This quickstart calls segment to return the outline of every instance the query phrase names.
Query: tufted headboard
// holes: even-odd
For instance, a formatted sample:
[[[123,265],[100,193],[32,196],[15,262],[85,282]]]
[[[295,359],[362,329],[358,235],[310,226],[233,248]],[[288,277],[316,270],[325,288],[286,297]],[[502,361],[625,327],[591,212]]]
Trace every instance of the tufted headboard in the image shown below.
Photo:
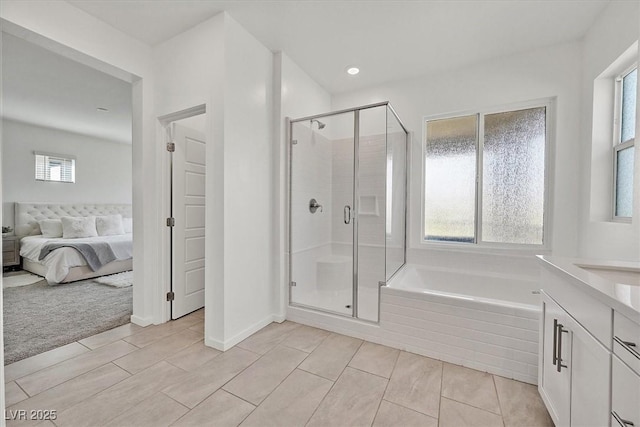
[[[128,204],[84,204],[74,203],[64,204],[42,203],[26,203],[20,202],[15,204],[15,234],[19,237],[41,234],[38,221],[45,219],[57,219],[64,216],[81,217],[120,214],[125,218],[132,217],[132,205]]]

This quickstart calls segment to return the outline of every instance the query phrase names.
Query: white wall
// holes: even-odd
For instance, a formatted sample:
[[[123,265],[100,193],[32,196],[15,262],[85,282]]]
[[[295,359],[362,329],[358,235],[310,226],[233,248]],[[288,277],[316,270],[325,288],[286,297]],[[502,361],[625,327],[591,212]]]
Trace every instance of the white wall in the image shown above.
[[[287,246],[288,232],[286,224],[288,212],[287,196],[288,130],[285,124],[285,118],[294,119],[330,111],[330,94],[306,74],[302,69],[283,53],[279,52],[274,55],[274,108],[273,112],[274,122],[274,149],[272,150],[274,165],[272,180],[272,187],[279,190],[274,194],[275,202],[272,229],[272,236],[273,245],[270,251],[276,255],[276,265],[273,271],[273,281],[276,285],[273,294],[273,303],[274,311],[279,318],[284,319],[288,300],[288,285],[287,281],[288,257]]]
[[[553,253],[560,255],[575,255],[577,251],[577,230],[579,179],[579,165],[574,159],[579,147],[579,113],[581,98],[579,79],[575,75],[581,64],[581,50],[579,42],[519,54],[477,64],[461,69],[422,78],[389,83],[365,90],[333,96],[332,108],[337,109],[387,100],[391,102],[406,126],[412,132],[409,198],[409,261],[439,265],[448,264],[453,268],[464,268],[482,270],[493,269],[525,275],[537,275],[537,267],[531,251],[519,256],[511,251],[508,257],[475,248],[463,250],[429,249],[421,242],[422,156],[423,116],[466,111],[541,98],[557,97],[557,128],[555,142],[555,173],[552,177],[553,203]]]
[[[635,190],[634,199],[633,223],[616,223],[611,221],[612,209],[612,164],[611,149],[613,141],[612,135],[613,81],[604,79],[598,83],[600,90],[606,93],[603,99],[599,99],[594,110],[594,80],[599,76],[639,38],[638,16],[640,7],[638,2],[611,2],[589,30],[584,39],[584,52],[582,66],[582,89],[583,93],[580,161],[582,168],[580,177],[583,184],[580,193],[580,256],[591,258],[629,260],[640,260],[640,196],[640,144],[636,144]],[[632,53],[631,61],[638,61],[638,53]],[[610,122],[602,124],[602,120]],[[640,127],[640,119],[636,123]]]
[[[272,185],[274,144],[273,135],[273,54],[237,23],[227,16],[225,22],[225,139],[224,143],[225,185],[224,213],[225,245],[225,337],[234,337],[231,344],[253,332],[273,320],[272,296],[275,286],[272,281],[277,255],[271,251],[272,228],[276,188]]]
[[[113,203],[130,204],[132,200],[132,145],[125,144],[4,119],[2,128],[3,196],[3,224],[13,226],[14,214],[14,202],[93,203]],[[76,156],[76,180],[75,184],[36,181],[34,177],[34,151],[56,153]]]

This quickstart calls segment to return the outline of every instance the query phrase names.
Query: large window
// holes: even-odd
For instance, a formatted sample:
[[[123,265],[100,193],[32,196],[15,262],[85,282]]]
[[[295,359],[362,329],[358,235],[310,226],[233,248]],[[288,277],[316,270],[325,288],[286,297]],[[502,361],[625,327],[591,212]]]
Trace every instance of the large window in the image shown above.
[[[478,113],[460,116],[426,120],[424,178],[424,240],[432,242],[456,242],[470,244],[503,245],[544,245],[545,216],[547,129],[547,112],[549,104],[537,103],[522,108]]]
[[[71,183],[75,182],[75,156],[35,152],[35,179],[39,181],[49,181]]]
[[[613,154],[614,172],[614,218],[623,220],[631,218],[633,201],[634,147],[636,124],[637,87],[638,68],[636,66],[620,75],[616,80],[616,99],[614,117],[615,126]]]

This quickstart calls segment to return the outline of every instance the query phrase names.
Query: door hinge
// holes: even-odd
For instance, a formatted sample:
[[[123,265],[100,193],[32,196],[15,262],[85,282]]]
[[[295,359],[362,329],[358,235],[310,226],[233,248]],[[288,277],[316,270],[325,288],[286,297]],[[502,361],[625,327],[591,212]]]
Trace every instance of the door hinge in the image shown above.
[[[292,145],[297,145],[298,141],[294,139],[293,141],[292,139]]]
[[[173,301],[175,299],[175,295],[174,292],[168,292],[166,295],[166,300],[169,301]]]
[[[175,218],[171,217],[166,219],[166,223],[167,227],[174,227],[175,225]]]
[[[173,142],[168,142],[166,148],[168,152],[175,152],[175,143]]]
[[[295,281],[291,281],[290,284],[291,287],[293,287],[297,286],[297,283]]]

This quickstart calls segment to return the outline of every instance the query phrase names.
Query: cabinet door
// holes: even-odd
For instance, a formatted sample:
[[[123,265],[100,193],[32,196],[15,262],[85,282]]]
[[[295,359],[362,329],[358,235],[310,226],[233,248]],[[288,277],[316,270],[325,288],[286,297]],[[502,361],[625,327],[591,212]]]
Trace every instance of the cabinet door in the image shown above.
[[[611,413],[612,417],[611,425],[614,427],[623,427],[640,426],[640,376],[637,375],[622,362],[617,356],[613,356],[613,362],[612,370],[613,374],[612,381],[612,409]]]
[[[610,421],[610,373],[611,353],[570,316],[565,319],[566,328],[570,330],[571,348],[571,362],[566,364],[571,371],[571,426],[592,426],[597,427],[608,426]]]
[[[564,320],[568,317],[562,308],[543,292],[542,297],[542,318],[540,342],[539,392],[556,426],[568,426],[570,422],[570,413],[571,377],[570,370],[562,367],[558,371],[558,362],[567,367],[571,359],[571,347],[570,332],[560,332],[561,326],[563,331],[567,331]],[[559,349],[558,344],[562,341],[562,345]]]

